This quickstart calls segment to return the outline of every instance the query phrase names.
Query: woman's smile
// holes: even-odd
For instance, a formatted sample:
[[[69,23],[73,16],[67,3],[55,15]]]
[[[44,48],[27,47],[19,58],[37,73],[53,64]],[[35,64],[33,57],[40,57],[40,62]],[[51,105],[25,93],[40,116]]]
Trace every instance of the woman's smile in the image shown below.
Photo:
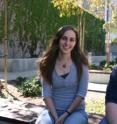
[[[71,30],[67,30],[69,31],[66,31],[60,40],[60,45],[59,43],[60,48],[60,52],[65,53],[69,53],[70,54],[74,47],[76,43],[76,38],[75,33]]]

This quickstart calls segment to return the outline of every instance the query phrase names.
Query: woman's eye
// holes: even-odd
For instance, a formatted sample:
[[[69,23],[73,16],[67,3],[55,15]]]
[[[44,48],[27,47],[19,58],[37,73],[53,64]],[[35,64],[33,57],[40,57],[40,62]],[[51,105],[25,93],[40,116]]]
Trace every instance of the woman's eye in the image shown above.
[[[67,40],[67,37],[63,36],[62,39],[63,40]]]
[[[74,38],[70,38],[70,41],[73,42],[76,40]]]

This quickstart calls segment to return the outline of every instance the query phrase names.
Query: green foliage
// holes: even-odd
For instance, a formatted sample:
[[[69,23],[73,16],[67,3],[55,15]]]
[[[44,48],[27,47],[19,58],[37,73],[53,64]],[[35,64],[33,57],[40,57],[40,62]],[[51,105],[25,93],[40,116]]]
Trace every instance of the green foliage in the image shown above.
[[[104,67],[106,63],[106,60],[104,60],[100,62],[99,66]]]
[[[117,64],[116,58],[114,61],[111,61],[108,63],[107,64],[105,60],[100,62],[100,66],[104,69],[102,70],[112,70],[115,65],[116,64]]]
[[[27,80],[27,78],[25,77],[20,77],[20,76],[16,78],[16,83],[18,86],[23,85],[21,84]]]
[[[60,1],[56,0],[52,0],[52,2],[54,6],[54,7],[58,9],[60,13],[60,17],[65,16],[69,16],[73,15],[77,16],[78,20],[77,24],[80,31],[80,43],[82,51],[84,48],[88,51],[90,51],[97,55],[104,54],[105,46],[105,31],[102,29],[104,22],[105,24],[104,20],[99,20],[101,19],[96,18],[92,15],[82,8],[82,10],[78,5],[78,4],[76,0],[58,0]],[[99,1],[92,1],[94,2],[89,4],[94,5],[91,7],[94,7],[95,4],[95,7],[101,6],[102,1],[98,0]],[[83,2],[82,0],[79,2]],[[93,9],[93,8],[89,8],[92,9]]]
[[[22,49],[23,55],[27,52],[28,50],[32,58],[37,56],[35,52],[36,46],[37,48],[37,43],[41,44],[42,48],[44,48],[44,49],[48,46],[49,40],[53,36],[53,32],[56,32],[58,28],[64,25],[70,24],[76,27],[80,24],[80,21],[84,21],[79,19],[81,13],[83,13],[83,11],[73,2],[77,2],[74,0],[66,1],[68,6],[64,7],[65,5],[63,0],[58,1],[54,0],[57,2],[62,2],[56,4],[55,9],[54,7],[50,0],[23,0],[17,1],[19,0],[7,0],[8,2],[8,38],[9,44],[13,46],[15,44],[14,42],[18,41],[18,46]],[[104,52],[104,36],[105,34],[103,30],[102,31],[102,26],[104,22],[101,20],[97,19],[88,13],[86,13],[82,15],[84,16],[85,15],[86,16],[85,23],[85,44],[85,48],[87,51],[91,51],[97,54],[102,51]],[[59,18],[59,12],[57,8],[56,10],[57,6],[59,9],[59,4],[61,4],[63,10],[67,9],[70,13],[67,12],[64,17]],[[0,33],[0,38],[3,38],[3,18],[0,18]],[[14,34],[16,34],[16,40],[13,39]],[[0,16],[3,17],[3,16],[4,15]]]
[[[108,63],[107,64],[106,60],[104,60],[100,62],[99,66],[94,64],[90,65],[90,69],[100,70],[104,70],[111,71],[117,63],[117,57],[115,60],[111,61]]]
[[[66,15],[68,16],[81,14],[82,10],[78,5],[76,0],[58,0],[60,1],[56,0],[52,0],[52,5],[53,3],[54,7],[58,9],[60,14],[59,13],[60,17],[62,17]]]
[[[20,88],[20,90],[24,96],[28,97],[31,96],[31,97],[38,96],[41,94],[41,88],[40,83],[35,79],[37,78],[31,78],[33,79],[28,79],[22,83],[22,84]]]
[[[9,16],[9,38],[11,37],[10,41],[12,38],[13,33],[17,33],[18,35],[18,40],[20,41],[19,46],[20,47],[21,47],[24,54],[27,49],[32,57],[37,55],[35,55],[35,51],[38,42],[41,44],[42,48],[46,48],[48,44],[48,41],[51,37],[52,39],[53,32],[55,32],[58,28],[59,27],[66,24],[70,24],[77,25],[73,22],[77,22],[76,19],[76,17],[71,16],[71,18],[68,17],[60,18],[59,17],[58,11],[53,7],[50,1],[51,0],[27,0],[21,0],[19,1],[15,0],[11,1],[9,0],[8,8],[9,12],[8,14]]]
[[[95,70],[102,70],[102,68],[101,67],[94,64],[91,64],[90,67],[90,69]]]
[[[115,43],[117,43],[117,38],[116,38],[112,40],[112,44]]]
[[[86,15],[86,20],[85,35],[85,48],[89,51],[93,53],[95,55],[101,55],[103,54],[104,56],[105,50],[105,33],[106,33],[103,29],[104,20],[102,20],[98,19],[91,15],[87,14]]]
[[[117,28],[117,8],[113,8],[115,9],[112,11],[112,21]]]

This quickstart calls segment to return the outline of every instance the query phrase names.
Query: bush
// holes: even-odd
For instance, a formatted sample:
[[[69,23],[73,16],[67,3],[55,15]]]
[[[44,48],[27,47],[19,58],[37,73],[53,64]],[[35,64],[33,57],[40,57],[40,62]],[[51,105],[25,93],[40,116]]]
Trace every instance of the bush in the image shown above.
[[[28,78],[24,77],[19,76],[19,78],[18,76],[16,80],[17,86],[23,85],[22,84],[23,82],[27,80],[27,79]]]
[[[40,82],[35,78],[33,78],[29,80],[30,79],[28,79],[22,83],[22,85],[20,89],[20,90],[24,96],[28,97],[31,96],[31,97],[38,96],[41,94],[41,87]]]
[[[91,66],[90,64],[90,69],[97,70],[102,70],[102,68],[100,66],[93,64]]]
[[[104,70],[111,71],[113,68],[117,63],[117,58],[113,61],[108,62],[110,63],[106,63],[106,60],[101,61],[99,65],[100,66],[98,66],[94,64],[90,65],[90,69],[100,70]]]
[[[117,38],[116,38],[112,40],[112,44],[115,43],[117,43]]]

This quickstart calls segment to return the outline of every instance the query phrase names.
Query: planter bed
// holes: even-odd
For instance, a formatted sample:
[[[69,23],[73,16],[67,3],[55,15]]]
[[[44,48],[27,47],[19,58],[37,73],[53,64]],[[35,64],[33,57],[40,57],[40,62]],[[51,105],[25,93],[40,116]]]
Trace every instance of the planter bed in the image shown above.
[[[94,83],[98,83],[107,84],[109,81],[111,71],[107,71],[97,70],[90,70],[89,73],[89,82]]]

